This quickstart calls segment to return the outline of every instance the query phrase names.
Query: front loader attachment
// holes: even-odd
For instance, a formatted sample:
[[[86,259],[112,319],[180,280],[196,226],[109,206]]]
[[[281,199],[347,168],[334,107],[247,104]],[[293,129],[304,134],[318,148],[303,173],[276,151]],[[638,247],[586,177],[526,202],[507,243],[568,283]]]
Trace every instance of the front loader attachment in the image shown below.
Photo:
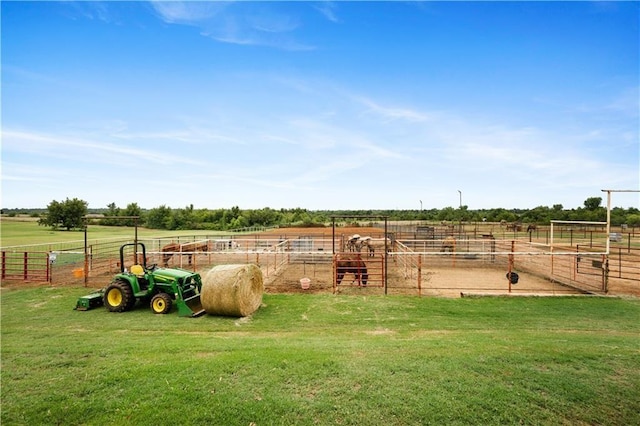
[[[81,311],[86,311],[98,307],[103,306],[103,292],[96,292],[85,296],[80,297],[77,302],[75,309]]]
[[[183,300],[181,299],[176,300],[176,304],[179,316],[186,317],[198,317],[206,313],[201,303],[200,294],[195,295],[190,297]]]

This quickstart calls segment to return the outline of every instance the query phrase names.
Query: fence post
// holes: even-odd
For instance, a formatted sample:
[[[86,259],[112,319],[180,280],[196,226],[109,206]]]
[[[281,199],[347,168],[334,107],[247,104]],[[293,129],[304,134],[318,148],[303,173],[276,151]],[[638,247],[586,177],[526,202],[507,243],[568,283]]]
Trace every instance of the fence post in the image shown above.
[[[507,275],[508,283],[508,292],[511,293],[512,289],[512,285],[511,274],[513,269],[514,261],[515,242],[513,239],[511,242],[511,252],[508,256],[508,271]]]
[[[418,288],[418,292],[421,297],[421,280],[422,260],[422,254],[419,254],[418,257],[417,280]]]
[[[622,271],[623,267],[622,262],[622,249],[620,246],[618,249],[618,262],[619,274],[618,278],[622,278]]]
[[[28,277],[28,252],[24,252],[23,261],[23,270],[24,280],[27,281]]]
[[[87,287],[88,283],[89,260],[88,259],[88,226],[85,222],[84,231],[84,268],[83,273],[84,287]]]
[[[337,254],[335,254],[335,251],[332,257],[332,280],[333,294],[336,294],[337,286],[336,287],[337,273]],[[335,238],[334,240],[334,250],[335,250]]]
[[[603,281],[602,279],[603,288],[602,288],[605,293],[605,295],[608,291],[608,287],[609,267],[609,255],[607,254],[603,256]]]
[[[580,273],[580,268],[579,270],[581,258],[580,255],[579,244],[577,244],[576,247],[576,252],[575,265],[575,269],[574,276],[575,276]]]

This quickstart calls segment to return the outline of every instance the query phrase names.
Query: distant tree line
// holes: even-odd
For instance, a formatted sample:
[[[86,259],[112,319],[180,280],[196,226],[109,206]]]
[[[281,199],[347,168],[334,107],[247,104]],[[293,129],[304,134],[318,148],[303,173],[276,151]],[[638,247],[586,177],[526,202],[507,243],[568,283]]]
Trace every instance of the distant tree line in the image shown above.
[[[237,206],[217,209],[196,209],[192,204],[183,208],[171,208],[164,205],[150,209],[143,209],[133,202],[122,209],[112,202],[104,209],[88,209],[88,202],[76,198],[59,201],[54,200],[44,209],[27,210],[19,209],[1,209],[4,215],[29,214],[39,218],[39,224],[57,229],[82,229],[86,220],[82,218],[89,216],[91,223],[109,226],[132,226],[136,224],[145,228],[168,230],[214,230],[221,231],[234,230],[249,227],[294,226],[310,227],[327,225],[333,216],[350,216],[359,217],[366,221],[376,216],[387,216],[389,221],[472,222],[514,222],[545,225],[552,220],[606,221],[606,208],[602,206],[602,197],[591,197],[584,200],[584,206],[576,209],[564,209],[560,203],[551,207],[541,206],[530,209],[506,209],[502,208],[470,210],[464,205],[459,208],[448,207],[441,209],[417,210],[333,210],[311,211],[303,208],[283,209],[274,209],[266,207],[261,209],[241,209]],[[627,209],[616,207],[611,210],[611,225],[640,226],[640,210],[636,208]],[[354,218],[352,222],[360,221]]]

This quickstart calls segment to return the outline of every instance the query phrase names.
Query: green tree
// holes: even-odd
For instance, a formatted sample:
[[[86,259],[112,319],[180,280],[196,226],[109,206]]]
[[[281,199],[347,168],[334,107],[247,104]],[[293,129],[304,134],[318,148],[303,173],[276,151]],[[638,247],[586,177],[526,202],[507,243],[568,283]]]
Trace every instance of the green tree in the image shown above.
[[[153,229],[168,229],[169,222],[172,215],[172,209],[164,205],[159,206],[161,207],[154,208],[149,211],[146,217],[146,227]]]
[[[589,197],[584,201],[584,205],[587,210],[593,211],[597,210],[600,206],[602,202],[602,198],[600,197]]]
[[[630,214],[625,218],[627,219],[626,221],[629,226],[640,226],[640,214]]]
[[[121,220],[123,226],[135,226],[136,222],[139,224],[143,223],[142,216],[143,216],[142,209],[135,203],[131,203],[127,205],[124,211],[123,216],[135,217],[136,216],[140,218],[136,221],[136,219],[127,219]]]
[[[104,215],[108,217],[101,220],[100,223],[101,225],[110,226],[114,226],[119,225],[118,220],[113,217],[120,216],[120,208],[118,208],[115,202],[113,202],[107,205],[108,210]]]
[[[47,206],[47,214],[38,221],[39,225],[49,226],[54,229],[60,228],[61,227],[67,230],[83,228],[84,225],[83,218],[87,213],[88,209],[88,204],[86,201],[75,198],[71,199],[67,198],[65,201],[61,202],[54,200]]]

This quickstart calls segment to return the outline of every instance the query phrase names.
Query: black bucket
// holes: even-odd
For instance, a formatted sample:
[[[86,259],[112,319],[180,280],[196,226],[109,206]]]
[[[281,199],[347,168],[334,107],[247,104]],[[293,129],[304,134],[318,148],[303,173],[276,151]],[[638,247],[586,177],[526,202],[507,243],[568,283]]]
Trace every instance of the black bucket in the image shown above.
[[[508,272],[506,275],[506,276],[509,280],[511,284],[517,284],[519,279],[519,275],[515,272]]]

